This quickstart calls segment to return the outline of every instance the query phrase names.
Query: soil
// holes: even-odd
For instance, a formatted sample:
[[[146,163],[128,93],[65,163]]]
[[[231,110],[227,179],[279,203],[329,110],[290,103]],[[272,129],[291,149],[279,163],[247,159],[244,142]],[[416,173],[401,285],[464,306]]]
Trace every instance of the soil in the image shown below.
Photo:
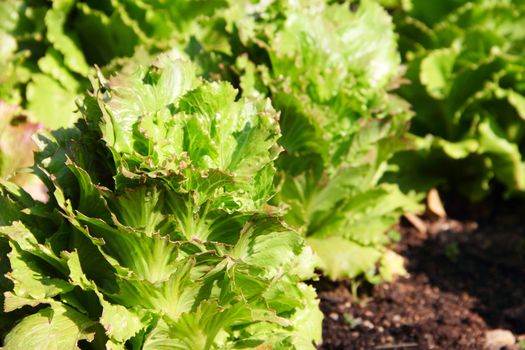
[[[427,232],[420,232],[407,222],[402,222],[398,227],[403,237],[394,249],[405,258],[409,275],[394,282],[375,286],[365,285],[358,290],[357,297],[352,295],[349,280],[336,283],[321,279],[316,285],[325,317],[323,325],[323,343],[318,349],[404,349],[410,350],[421,349],[484,349],[485,332],[492,329],[504,329],[512,331],[517,339],[525,339],[525,260],[525,221],[521,216],[525,209],[514,204],[469,206],[468,212],[464,206],[447,203],[453,215],[461,220],[423,217]],[[515,345],[506,349],[520,349]]]

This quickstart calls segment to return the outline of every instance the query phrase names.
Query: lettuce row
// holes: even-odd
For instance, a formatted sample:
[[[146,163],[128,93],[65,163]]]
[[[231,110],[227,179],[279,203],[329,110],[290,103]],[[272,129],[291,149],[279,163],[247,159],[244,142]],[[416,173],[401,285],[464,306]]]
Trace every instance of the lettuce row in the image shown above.
[[[525,4],[521,1],[451,1],[435,3],[414,1],[395,17],[400,37],[400,46],[408,66],[407,77],[413,82],[400,88],[400,94],[410,102],[416,112],[411,131],[416,135],[413,141],[414,151],[403,153],[396,157],[399,173],[393,173],[395,180],[423,190],[436,185],[447,185],[474,200],[482,199],[490,190],[490,184],[496,181],[505,187],[507,196],[525,191],[525,165],[523,157],[525,127],[523,121],[525,117],[525,90],[521,82],[525,69],[522,61],[525,33],[522,29],[524,24]]]
[[[411,115],[406,104],[388,92],[399,81],[399,61],[391,19],[381,7],[371,1],[353,2],[351,10],[347,3],[327,5],[324,1],[303,2],[273,1],[254,4],[248,1],[207,1],[196,7],[187,2],[135,1],[115,0],[102,4],[92,1],[57,0],[52,3],[16,1],[0,4],[0,14],[6,18],[0,32],[5,36],[8,50],[1,50],[9,67],[2,72],[7,89],[0,91],[0,98],[24,106],[30,117],[51,128],[71,125],[76,120],[74,97],[88,86],[86,75],[95,71],[90,66],[98,63],[102,72],[127,71],[137,62],[150,62],[152,53],[175,47],[183,48],[196,64],[196,70],[208,79],[222,78],[240,86],[245,96],[268,95],[281,112],[280,124],[283,136],[279,142],[286,151],[278,159],[278,191],[270,190],[274,172],[271,166],[259,167],[261,154],[248,164],[244,155],[261,152],[258,143],[272,142],[268,136],[247,131],[238,135],[254,146],[226,155],[212,135],[202,134],[195,120],[183,125],[159,121],[172,111],[161,111],[157,117],[143,117],[139,124],[127,119],[127,113],[142,113],[156,98],[170,100],[166,91],[148,91],[137,81],[113,79],[113,87],[121,86],[120,94],[107,106],[118,110],[112,113],[101,108],[101,120],[111,120],[113,113],[122,114],[122,126],[106,122],[101,130],[114,155],[118,183],[126,186],[139,178],[161,177],[189,164],[185,147],[193,153],[192,163],[212,170],[206,174],[229,188],[220,205],[223,210],[253,210],[277,192],[268,211],[286,211],[285,220],[304,234],[321,257],[320,265],[332,278],[353,277],[365,273],[370,280],[377,280],[376,262],[386,265],[392,254],[382,247],[390,241],[385,233],[404,211],[416,209],[413,202],[399,191],[396,185],[380,184],[391,155],[404,147],[403,134]],[[231,87],[218,83],[183,101],[189,109],[205,109],[198,98],[207,99],[217,88],[222,96],[236,96]],[[341,270],[334,264],[320,240],[333,239],[346,268]],[[200,184],[191,167],[186,170],[184,191],[194,191]],[[184,133],[195,137],[186,141],[190,145],[162,144],[156,140],[170,138],[181,140]],[[230,176],[216,170],[218,166],[237,174],[235,186]],[[199,203],[212,189],[203,189],[192,201]],[[99,103],[93,98],[80,107],[87,111]],[[219,114],[239,112],[211,106],[220,109]],[[382,269],[383,278],[391,278],[388,269]],[[104,91],[106,81],[94,82]],[[151,162],[162,165],[162,169],[149,166]],[[396,270],[402,269],[396,258]],[[214,125],[206,132],[213,134]],[[270,152],[278,152],[276,145]]]
[[[50,196],[48,203],[36,202],[16,185],[5,181],[1,186],[0,247],[3,251],[1,268],[5,275],[0,284],[5,293],[1,330],[6,333],[4,343],[6,349],[59,347],[66,349],[86,348],[103,349],[226,349],[241,348],[314,349],[314,343],[320,342],[321,317],[314,289],[300,281],[312,277],[312,253],[297,234],[270,214],[275,209],[265,203],[272,194],[273,162],[281,150],[276,143],[279,133],[278,114],[266,99],[250,97],[237,98],[237,92],[226,82],[207,83],[195,76],[195,68],[177,52],[160,56],[150,67],[105,79],[101,73],[92,81],[94,90],[78,105],[83,116],[75,128],[57,131],[43,139],[45,147],[36,157],[36,171],[47,186]]]
[[[261,3],[235,2],[228,9],[215,12],[216,23],[223,23],[224,32],[236,46],[228,48],[236,58],[234,64],[244,94],[270,96],[277,109],[281,111],[280,126],[283,133],[279,143],[284,149],[276,163],[278,168],[278,192],[271,202],[285,211],[284,220],[299,230],[319,257],[318,266],[332,279],[365,275],[370,282],[390,278],[403,271],[401,259],[384,247],[390,240],[386,233],[403,212],[418,210],[416,202],[402,193],[396,185],[382,184],[382,177],[393,154],[405,147],[404,135],[412,115],[406,102],[388,92],[396,85],[400,74],[400,62],[391,18],[382,7],[371,1],[357,1],[355,9],[347,4],[327,4],[323,1],[279,1]]]

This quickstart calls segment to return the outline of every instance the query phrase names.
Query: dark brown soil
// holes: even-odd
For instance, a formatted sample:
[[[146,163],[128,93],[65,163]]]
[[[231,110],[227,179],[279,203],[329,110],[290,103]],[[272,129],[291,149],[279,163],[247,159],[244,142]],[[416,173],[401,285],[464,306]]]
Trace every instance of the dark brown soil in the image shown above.
[[[518,337],[525,332],[525,211],[507,207],[503,208],[478,210],[477,215],[469,215],[477,221],[442,219],[425,219],[427,232],[419,232],[407,223],[402,223],[399,228],[403,237],[395,249],[406,258],[409,276],[392,283],[360,288],[358,300],[352,296],[349,281],[335,283],[321,280],[317,285],[325,318],[323,326],[323,343],[319,349],[422,349],[483,349],[485,341],[485,331],[492,329],[508,329]]]

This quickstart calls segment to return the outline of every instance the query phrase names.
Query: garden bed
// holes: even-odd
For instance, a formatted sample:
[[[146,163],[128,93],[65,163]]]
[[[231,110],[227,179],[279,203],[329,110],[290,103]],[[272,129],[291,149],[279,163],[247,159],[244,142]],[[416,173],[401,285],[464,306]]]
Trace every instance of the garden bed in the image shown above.
[[[518,341],[525,332],[525,291],[523,287],[525,272],[523,261],[524,227],[517,207],[512,205],[503,206],[495,205],[496,210],[485,204],[474,208],[460,220],[446,219],[424,219],[426,232],[417,230],[406,222],[399,225],[403,237],[395,249],[406,258],[409,276],[393,283],[376,286],[364,286],[358,291],[358,299],[352,295],[348,282],[332,283],[322,279],[317,285],[325,318],[323,326],[323,344],[319,349],[483,349],[486,341],[486,332],[495,329],[511,330]],[[507,349],[519,349],[518,344]]]

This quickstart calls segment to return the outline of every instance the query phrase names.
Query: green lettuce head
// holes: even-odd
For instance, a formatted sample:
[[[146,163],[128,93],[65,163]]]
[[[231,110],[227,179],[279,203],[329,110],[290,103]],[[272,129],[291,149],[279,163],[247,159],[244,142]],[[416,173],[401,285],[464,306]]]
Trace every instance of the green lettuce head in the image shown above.
[[[395,159],[400,168],[396,178],[408,186],[417,187],[424,190],[432,186],[441,185],[450,190],[457,191],[474,200],[480,200],[489,193],[493,183],[497,182],[503,185],[507,195],[522,193],[525,189],[525,164],[523,158],[525,143],[525,89],[522,82],[525,69],[522,58],[525,46],[524,16],[525,8],[523,1],[451,1],[438,2],[414,1],[397,19],[400,36],[400,44],[408,65],[407,76],[412,83],[401,88],[400,94],[412,104],[416,113],[411,130],[416,136],[414,140],[414,151],[401,154]]]
[[[8,252],[2,266],[5,276],[0,283],[5,291],[2,329],[5,333],[5,349],[52,349],[59,345],[65,349],[226,349],[243,348],[312,349],[320,339],[321,315],[314,290],[300,281],[312,276],[311,252],[297,234],[270,214],[273,209],[265,203],[272,196],[273,162],[280,152],[278,115],[268,101],[260,98],[238,97],[237,91],[225,82],[207,83],[195,76],[193,65],[175,53],[160,56],[151,66],[105,80],[101,74],[93,81],[94,91],[78,105],[82,115],[76,129],[58,131],[47,137],[44,150],[37,155],[37,169],[50,194],[48,203],[34,202],[21,188],[6,182],[1,188],[0,238],[3,251]]]
[[[403,138],[411,115],[406,102],[390,94],[389,90],[396,85],[400,72],[400,62],[392,20],[386,11],[374,1],[361,1],[350,4],[328,4],[324,1],[282,1],[242,3],[229,9],[226,21],[245,48],[239,51],[236,66],[240,75],[240,85],[244,93],[255,96],[268,95],[277,109],[281,111],[280,125],[282,133],[279,143],[284,149],[276,163],[278,170],[278,192],[271,202],[285,210],[285,221],[299,230],[319,257],[319,267],[332,279],[364,275],[371,281],[377,281],[381,278],[391,279],[394,271],[403,272],[401,260],[384,247],[390,241],[386,233],[404,211],[417,210],[417,206],[394,185],[382,184],[382,177],[393,154],[406,146]],[[392,263],[397,267],[390,270],[376,267]]]

